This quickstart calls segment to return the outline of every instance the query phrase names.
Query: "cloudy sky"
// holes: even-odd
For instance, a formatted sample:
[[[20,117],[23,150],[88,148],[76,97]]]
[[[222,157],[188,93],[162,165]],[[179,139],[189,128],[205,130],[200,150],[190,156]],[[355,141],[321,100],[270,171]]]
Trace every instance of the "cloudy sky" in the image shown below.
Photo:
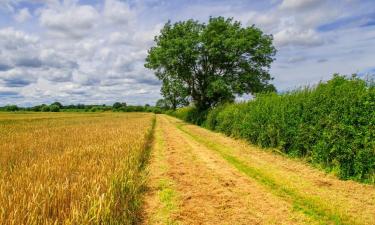
[[[125,101],[132,104],[153,104],[159,97],[160,85],[152,73],[143,67],[148,48],[153,45],[153,38],[168,19],[174,22],[191,18],[206,22],[210,16],[218,16],[233,17],[245,26],[254,24],[274,36],[274,43],[278,51],[270,72],[276,80],[272,81],[280,92],[300,86],[328,79],[336,72],[347,74],[358,73],[364,74],[375,73],[375,0],[201,0],[64,0],[0,0],[0,105],[15,104],[26,106],[57,101],[67,104],[86,103],[111,104],[116,101]]]

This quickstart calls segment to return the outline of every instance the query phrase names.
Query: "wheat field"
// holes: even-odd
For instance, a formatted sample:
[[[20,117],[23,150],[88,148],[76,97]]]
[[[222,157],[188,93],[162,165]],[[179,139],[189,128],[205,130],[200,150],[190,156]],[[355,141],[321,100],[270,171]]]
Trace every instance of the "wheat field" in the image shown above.
[[[92,113],[88,114],[72,113],[43,113],[13,114],[1,113],[0,118],[0,220],[2,224],[132,224],[138,218],[140,199],[144,181],[143,165],[147,159],[147,148],[154,122],[153,114],[135,113],[120,114],[110,113]]]

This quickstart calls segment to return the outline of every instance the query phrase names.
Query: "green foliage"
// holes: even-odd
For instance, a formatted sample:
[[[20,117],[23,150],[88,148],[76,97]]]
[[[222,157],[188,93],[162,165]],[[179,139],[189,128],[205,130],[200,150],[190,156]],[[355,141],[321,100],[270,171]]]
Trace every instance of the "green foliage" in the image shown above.
[[[96,107],[92,107],[90,110],[90,112],[103,112],[104,111],[102,107],[95,106]]]
[[[30,111],[40,112],[42,108],[44,105],[36,105],[38,106],[34,106],[30,108]]]
[[[195,107],[193,107],[189,106],[191,107],[186,107],[180,108],[176,110],[175,111],[171,110],[165,112],[166,114],[174,116],[188,122],[199,125],[202,125],[205,120],[207,116],[208,111],[207,110],[205,111],[200,110]]]
[[[188,105],[188,101],[187,99],[188,93],[186,89],[183,84],[179,80],[171,78],[164,78],[163,81],[161,89],[161,93],[164,97],[164,101],[168,108],[171,108],[175,110],[176,108],[180,106],[184,106]]]
[[[169,101],[167,101],[164,99],[158,99],[155,106],[156,107],[162,110],[167,110],[171,108],[171,107],[168,102]]]
[[[4,107],[4,110],[6,111],[15,112],[13,111],[18,111],[19,109],[20,108],[16,105],[8,105]]]
[[[49,106],[49,111],[52,112],[59,112],[60,111],[60,107],[58,105],[54,104],[53,104]]]
[[[246,139],[252,143],[265,147],[277,148],[289,155],[296,157],[304,157],[314,164],[333,172],[343,179],[351,179],[373,183],[375,183],[375,87],[356,77],[347,78],[343,76],[335,75],[333,79],[325,83],[321,83],[312,88],[305,88],[279,95],[273,93],[257,95],[255,99],[246,103],[230,104],[221,105],[210,110],[203,125],[210,129],[222,132],[228,135]],[[191,120],[188,116],[187,109],[175,112],[177,116],[186,120]]]
[[[55,102],[51,104],[51,106],[55,105],[56,106],[60,109],[64,107],[63,106],[60,102]]]
[[[50,112],[50,107],[46,105],[43,105],[40,110],[43,112]]]
[[[125,102],[124,103],[116,102],[115,102],[112,107],[114,110],[118,110],[123,107],[126,107],[127,106]]]
[[[163,83],[161,92],[167,101],[171,102],[173,109],[181,102],[192,100],[197,109],[202,113],[209,108],[223,102],[233,101],[236,94],[253,93],[275,90],[274,86],[268,83],[271,78],[268,71],[276,51],[272,44],[272,36],[266,35],[259,29],[253,26],[249,27],[243,27],[240,22],[221,17],[211,18],[207,24],[193,20],[189,20],[172,24],[168,21],[155,40],[155,46],[150,49],[146,61],[145,67],[153,69],[156,75]]]

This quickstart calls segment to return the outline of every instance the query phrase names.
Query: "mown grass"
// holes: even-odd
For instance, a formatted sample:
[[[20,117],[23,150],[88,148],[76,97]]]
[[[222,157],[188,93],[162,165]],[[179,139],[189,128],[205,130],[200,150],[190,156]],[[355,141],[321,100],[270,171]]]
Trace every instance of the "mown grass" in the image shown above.
[[[368,183],[375,183],[375,88],[374,84],[355,77],[346,77],[337,75],[329,81],[321,83],[314,87],[308,87],[282,94],[271,93],[257,95],[255,99],[244,103],[227,104],[214,108],[207,112],[197,113],[194,108],[180,109],[172,114],[189,122],[194,122],[216,131],[232,136],[245,139],[254,144],[267,148],[275,148],[292,157],[303,157],[315,165],[344,179],[351,179]]]
[[[225,160],[247,176],[255,180],[267,188],[271,192],[277,196],[282,198],[292,203],[294,210],[300,211],[320,224],[356,224],[355,218],[351,218],[339,212],[325,206],[325,203],[320,201],[320,199],[313,196],[307,196],[291,187],[286,186],[269,176],[261,170],[255,167],[254,167],[231,154],[231,150],[227,147],[209,140],[193,133],[186,129],[183,124],[180,124],[176,127],[190,136],[196,141],[213,150],[219,154]]]
[[[173,183],[171,180],[167,179],[161,179],[159,182],[159,187],[158,196],[160,201],[162,205],[158,212],[158,216],[162,222],[162,224],[171,225],[175,225],[180,224],[170,216],[178,210],[177,202],[176,204],[178,197],[178,195],[176,191],[173,187]]]
[[[145,176],[143,171],[148,158],[150,140],[152,136],[153,126],[155,118],[152,114],[133,113],[127,114],[118,114],[108,113],[84,115],[83,114],[65,113],[52,114],[48,113],[33,114],[0,114],[0,220],[2,224],[134,224],[138,221],[142,200],[141,196],[144,188]]]
[[[168,166],[166,162],[165,153],[166,148],[163,133],[160,129],[155,131],[153,154],[154,159],[153,166],[153,173],[157,173],[157,179],[156,183],[157,189],[156,198],[157,196],[158,207],[156,212],[150,216],[149,220],[150,224],[157,224],[176,225],[180,223],[171,216],[178,211],[178,207],[179,195],[175,189],[173,180],[172,180],[165,175],[168,171]]]

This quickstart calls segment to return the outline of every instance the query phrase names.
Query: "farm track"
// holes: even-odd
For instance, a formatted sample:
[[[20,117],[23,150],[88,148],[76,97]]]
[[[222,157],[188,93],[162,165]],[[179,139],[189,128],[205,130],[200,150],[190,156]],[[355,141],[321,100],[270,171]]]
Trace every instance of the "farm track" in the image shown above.
[[[284,157],[267,151],[261,150],[242,141],[233,139],[181,121],[165,115],[158,115],[156,125],[154,142],[150,166],[149,185],[145,200],[144,216],[143,220],[144,224],[375,224],[375,190],[373,186],[361,184],[351,181],[341,181],[334,177],[326,174],[302,162]]]

